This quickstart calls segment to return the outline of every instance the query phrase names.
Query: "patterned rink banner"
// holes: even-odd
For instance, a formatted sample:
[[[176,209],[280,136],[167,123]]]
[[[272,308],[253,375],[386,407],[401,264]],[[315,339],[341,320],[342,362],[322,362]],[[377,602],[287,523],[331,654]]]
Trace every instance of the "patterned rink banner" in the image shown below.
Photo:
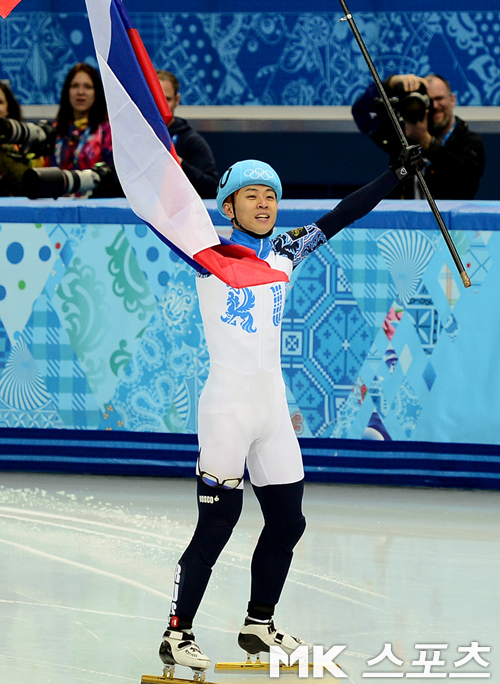
[[[181,8],[175,0],[127,0],[125,4],[143,40],[155,67],[174,71],[181,81],[183,105],[351,105],[372,79],[347,23],[339,21],[343,15],[339,3],[314,0],[305,6],[296,0],[253,3],[250,12],[247,4],[238,0],[228,3],[193,1]],[[374,2],[359,0],[348,3],[382,78],[394,73],[441,73],[449,79],[461,105],[500,105],[500,14],[498,3],[490,0],[469,3],[459,0],[434,3],[424,0]],[[58,103],[65,75],[76,62],[86,61],[97,66],[84,0],[23,0],[0,26],[0,78],[9,80],[16,97],[25,105]]]
[[[499,344],[500,252],[500,203],[491,202],[439,202],[439,207],[473,283],[466,291],[425,202],[384,201],[369,215],[337,235],[299,266],[289,288],[282,326],[282,363],[294,429],[302,441],[308,472],[324,479],[338,479],[342,473],[382,469],[390,482],[391,460],[397,458],[404,482],[418,469],[429,471],[429,465],[415,464],[423,452],[432,453],[433,469],[457,474],[468,469],[472,459],[488,472],[489,486],[499,486],[500,384]],[[1,467],[22,467],[24,445],[33,442],[28,452],[40,468],[54,460],[74,470],[80,458],[84,471],[92,471],[91,459],[102,447],[108,454],[111,473],[121,464],[148,460],[153,473],[165,473],[165,458],[178,475],[196,459],[196,405],[208,372],[209,361],[197,300],[194,273],[133,216],[125,200],[32,202],[7,198],[0,203],[0,444]],[[283,201],[279,230],[311,223],[337,202]],[[213,220],[219,224],[214,202],[206,202]],[[356,464],[345,462],[346,449],[355,456]]]

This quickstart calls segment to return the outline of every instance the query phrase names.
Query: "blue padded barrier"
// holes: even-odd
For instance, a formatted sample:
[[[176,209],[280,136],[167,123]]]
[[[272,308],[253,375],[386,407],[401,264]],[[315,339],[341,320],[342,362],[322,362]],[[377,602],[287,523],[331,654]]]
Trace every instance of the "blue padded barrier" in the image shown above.
[[[360,442],[356,440],[343,440],[301,439],[306,481],[359,484],[450,487],[457,488],[500,489],[500,447],[468,444],[452,444]],[[194,477],[198,446],[195,435],[96,432],[14,429],[5,429],[0,432],[0,470],[9,470],[39,472],[168,477]]]
[[[293,425],[303,447],[306,475],[309,480],[497,488],[500,423],[499,305],[500,289],[500,203],[483,201],[438,202],[473,284],[465,291],[426,202],[386,201],[305,260],[294,274],[282,321],[282,364]],[[178,476],[192,474],[197,452],[197,402],[208,372],[208,357],[196,298],[194,272],[176,257],[137,219],[124,199],[85,201],[0,199],[0,468],[101,473],[125,473]],[[287,201],[281,203],[279,231],[309,223],[336,205],[337,201]],[[212,202],[205,203],[214,223],[227,231]]]

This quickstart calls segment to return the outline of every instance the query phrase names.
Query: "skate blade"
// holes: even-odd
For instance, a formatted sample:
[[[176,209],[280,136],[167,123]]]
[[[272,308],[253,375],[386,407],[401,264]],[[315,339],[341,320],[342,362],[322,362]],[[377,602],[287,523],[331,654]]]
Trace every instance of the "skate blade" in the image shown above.
[[[194,677],[190,679],[182,678],[171,676],[165,674],[161,676],[147,675],[143,675],[141,678],[141,684],[212,684],[204,679],[195,679]]]
[[[269,662],[263,662],[258,659],[255,661],[248,660],[245,662],[220,662],[215,664],[214,669],[215,672],[252,673],[256,674],[261,673],[265,673],[269,675],[270,670],[270,666]],[[280,663],[280,674],[295,674],[299,672],[299,663],[289,666]],[[324,672],[324,680],[330,684],[341,684],[342,680],[328,672]],[[309,663],[308,668],[310,672],[313,670],[313,663]],[[337,663],[334,663],[340,668]]]
[[[258,661],[234,662],[224,662],[216,663],[214,667],[214,671],[219,672],[249,671],[252,672],[262,672],[269,673],[269,669],[270,667],[269,662],[264,662],[257,660]],[[289,666],[280,663],[280,672],[283,673],[289,672],[294,673],[299,671],[299,665],[296,664]],[[313,664],[309,662],[309,670],[312,670]]]

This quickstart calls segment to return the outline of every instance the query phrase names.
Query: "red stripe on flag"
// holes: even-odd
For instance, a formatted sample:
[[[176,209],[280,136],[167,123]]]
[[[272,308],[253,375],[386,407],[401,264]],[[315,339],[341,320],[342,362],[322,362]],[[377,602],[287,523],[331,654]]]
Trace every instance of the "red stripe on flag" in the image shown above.
[[[14,8],[18,5],[21,0],[0,0],[0,15],[4,18],[6,18]]]
[[[172,121],[173,117],[166,99],[157,74],[137,29],[127,29],[127,33],[136,56],[150,90],[161,115],[167,126]],[[172,144],[170,152],[175,159],[180,163],[173,143]]]
[[[204,267],[215,276],[227,284],[237,289],[276,282],[288,282],[289,278],[285,272],[271,268],[269,264],[258,257],[253,250],[243,246],[234,244],[226,245],[221,244],[201,251],[194,255],[193,259]]]

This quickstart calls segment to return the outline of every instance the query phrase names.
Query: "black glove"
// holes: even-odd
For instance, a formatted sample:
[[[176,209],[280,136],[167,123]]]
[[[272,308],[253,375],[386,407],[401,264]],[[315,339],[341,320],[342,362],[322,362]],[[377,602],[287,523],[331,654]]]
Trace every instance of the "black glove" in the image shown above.
[[[412,145],[403,149],[395,163],[389,167],[396,173],[399,181],[414,176],[417,170],[422,171],[425,167],[426,163],[421,154],[421,145]]]

